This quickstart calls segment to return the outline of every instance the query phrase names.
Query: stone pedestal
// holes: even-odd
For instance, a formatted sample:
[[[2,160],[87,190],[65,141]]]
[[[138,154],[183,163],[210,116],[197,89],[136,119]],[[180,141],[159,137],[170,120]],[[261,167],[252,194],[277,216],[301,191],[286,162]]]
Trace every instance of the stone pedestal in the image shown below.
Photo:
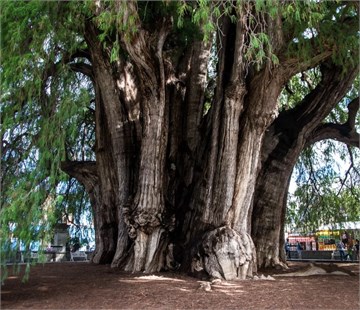
[[[59,223],[61,224],[56,224],[54,234],[54,242],[52,246],[56,253],[56,259],[55,259],[57,262],[61,261],[65,261],[69,260],[68,258],[66,246],[69,239],[70,238],[68,228],[70,226],[65,223]]]

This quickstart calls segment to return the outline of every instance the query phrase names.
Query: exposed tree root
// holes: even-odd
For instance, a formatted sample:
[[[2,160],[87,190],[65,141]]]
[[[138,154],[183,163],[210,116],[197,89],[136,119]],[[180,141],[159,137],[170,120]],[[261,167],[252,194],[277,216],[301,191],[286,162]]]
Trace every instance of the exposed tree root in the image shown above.
[[[334,264],[331,264],[327,266],[323,265],[318,265],[311,263],[303,269],[295,272],[280,274],[275,274],[272,276],[281,277],[299,277],[303,276],[322,275],[355,275],[350,271],[348,271]]]
[[[244,279],[247,277],[252,277],[253,273],[256,272],[256,253],[255,248],[250,236],[243,232],[238,232],[228,227],[223,226],[205,234],[199,247],[197,255],[193,258],[192,267],[192,272],[205,272],[212,278],[223,279],[227,280]]]

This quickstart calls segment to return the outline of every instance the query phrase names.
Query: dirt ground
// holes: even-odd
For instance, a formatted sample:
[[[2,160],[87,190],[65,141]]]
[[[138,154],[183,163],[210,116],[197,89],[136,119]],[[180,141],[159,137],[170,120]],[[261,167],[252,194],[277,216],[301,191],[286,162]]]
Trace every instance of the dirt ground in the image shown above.
[[[202,281],[188,276],[171,273],[162,273],[151,275],[125,273],[107,266],[101,266],[80,262],[67,263],[49,263],[32,267],[28,283],[21,283],[21,275],[10,274],[1,289],[1,309],[161,309],[339,309],[344,310],[359,309],[359,264],[342,264],[341,268],[354,272],[354,276],[334,275],[323,275],[304,277],[282,277],[276,276],[274,280],[259,280],[225,281],[219,284],[213,284],[210,292],[200,288]],[[289,263],[290,269],[286,272],[293,272],[304,267],[306,263]],[[284,271],[275,271],[263,275],[284,273]]]

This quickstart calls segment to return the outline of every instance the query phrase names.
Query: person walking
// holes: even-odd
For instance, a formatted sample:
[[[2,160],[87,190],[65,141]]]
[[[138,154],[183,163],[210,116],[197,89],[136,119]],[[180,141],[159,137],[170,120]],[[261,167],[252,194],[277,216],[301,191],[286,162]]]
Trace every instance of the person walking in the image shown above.
[[[291,252],[290,254],[291,245],[288,238],[287,240],[286,238],[285,247],[286,257],[287,259],[291,259]]]

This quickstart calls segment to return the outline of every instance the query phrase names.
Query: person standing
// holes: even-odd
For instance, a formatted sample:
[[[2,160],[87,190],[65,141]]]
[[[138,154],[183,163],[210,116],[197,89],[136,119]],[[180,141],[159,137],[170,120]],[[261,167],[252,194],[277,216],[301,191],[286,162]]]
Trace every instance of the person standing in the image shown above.
[[[291,245],[288,238],[287,240],[286,238],[285,247],[286,257],[287,259],[291,259],[291,252],[290,254]]]
[[[359,260],[359,239],[356,239],[354,247],[355,253],[355,259]]]
[[[346,247],[347,251],[347,255],[345,256],[347,256],[349,260],[353,260],[354,258],[353,259],[354,252],[353,254],[354,242],[353,237],[350,236],[348,240],[347,246]]]
[[[302,251],[303,249],[299,241],[298,240],[297,245],[296,249],[297,247],[298,258],[301,259],[302,257]]]
[[[338,244],[338,248],[340,255],[340,259],[342,262],[345,258],[346,260],[345,251],[345,246],[342,240],[341,241],[340,240]]]
[[[347,232],[345,230],[342,236],[342,242],[345,247],[348,242],[349,237]]]

